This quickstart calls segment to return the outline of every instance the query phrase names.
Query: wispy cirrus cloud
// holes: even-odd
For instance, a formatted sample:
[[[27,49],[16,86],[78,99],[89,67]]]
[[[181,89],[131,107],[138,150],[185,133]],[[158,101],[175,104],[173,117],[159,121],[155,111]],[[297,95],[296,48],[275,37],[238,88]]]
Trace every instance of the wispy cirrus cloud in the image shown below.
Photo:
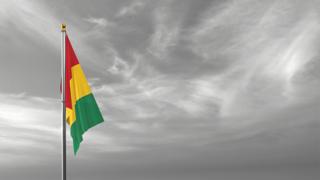
[[[59,141],[60,107],[54,99],[41,97],[34,98],[26,87],[40,89],[35,92],[50,91],[52,97],[58,96],[59,68],[50,68],[60,60],[58,51],[54,52],[57,57],[48,60],[48,53],[44,51],[42,56],[30,56],[34,52],[41,53],[38,46],[34,47],[28,44],[36,43],[38,30],[32,25],[46,25],[46,19],[50,20],[48,34],[40,32],[41,41],[59,47],[60,39],[57,19],[66,19],[70,28],[68,32],[91,85],[93,93],[107,121],[86,134],[86,140],[81,148],[81,157],[74,158],[70,154],[71,174],[76,177],[84,178],[88,171],[82,171],[81,162],[92,165],[98,173],[85,179],[102,177],[116,172],[132,179],[137,176],[124,173],[128,169],[145,175],[147,168],[153,173],[165,174],[172,171],[172,176],[180,178],[187,168],[191,172],[203,174],[223,169],[234,170],[244,169],[251,173],[255,168],[268,169],[289,168],[297,169],[315,167],[318,163],[318,119],[320,78],[319,69],[319,29],[318,10],[314,0],[289,2],[285,0],[275,1],[212,1],[200,0],[196,2],[190,0],[176,1],[109,1],[89,2],[72,0],[68,3],[52,1],[42,3],[35,1],[16,3],[4,2],[0,9],[0,26],[9,25],[9,15],[17,22],[12,32],[5,28],[0,29],[0,37],[5,40],[0,42],[0,56],[6,65],[13,61],[12,54],[17,55],[15,63],[26,59],[30,66],[45,70],[31,77],[35,69],[28,67],[28,63],[17,66],[1,66],[1,77],[8,77],[10,67],[25,67],[23,76],[16,72],[10,76],[21,75],[9,82],[6,78],[0,79],[5,88],[21,84],[15,91],[25,90],[27,94],[13,95],[3,94],[0,98],[0,108],[4,110],[0,112],[1,126],[7,129],[0,133],[0,140],[5,146],[0,147],[1,152],[9,156],[5,162],[13,161],[17,162],[20,156],[28,160],[39,155],[32,152],[30,145],[44,152],[41,157],[47,154],[58,157],[55,149]],[[11,49],[18,47],[26,52],[21,55],[4,51],[8,45]],[[56,81],[58,86],[49,88],[41,80],[45,78],[49,82]],[[17,34],[28,34],[16,37],[20,41],[13,41],[13,32]],[[20,152],[12,151],[16,147],[24,150],[29,157]],[[48,119],[54,123],[45,124],[42,119]],[[27,46],[20,46],[25,42]]]
[[[103,18],[96,18],[90,17],[85,19],[84,20],[86,21],[100,27],[105,27],[112,24],[113,23],[111,23],[105,19]]]
[[[212,57],[218,61],[225,60],[226,65],[220,75],[207,75],[206,81],[211,79],[213,89],[218,89],[223,90],[223,94],[216,95],[222,99],[222,114],[231,114],[242,109],[242,104],[246,104],[247,110],[263,106],[274,106],[288,104],[292,99],[296,99],[292,95],[296,88],[294,82],[295,77],[299,76],[299,72],[303,71],[306,64],[314,59],[318,54],[312,48],[318,41],[316,37],[319,33],[318,21],[313,11],[305,11],[301,11],[296,16],[297,20],[289,23],[281,20],[285,18],[291,18],[292,12],[297,6],[290,6],[283,9],[282,2],[255,3],[249,2],[226,3],[225,7],[217,12],[211,11],[204,13],[207,17],[194,29],[193,34],[190,39],[194,42],[194,51],[202,57],[209,63]],[[246,7],[249,3],[256,7],[247,11]],[[221,87],[220,84],[214,85],[218,81],[225,83]],[[275,99],[271,99],[270,94],[274,97],[278,97]],[[209,13],[215,12],[214,16]],[[236,77],[231,80],[230,77]],[[274,16],[278,13],[277,17]]]
[[[19,27],[20,31],[29,36],[36,37],[34,36],[40,37],[50,42],[49,44],[56,46],[60,44],[55,40],[59,38],[59,33],[58,29],[61,22],[51,14],[46,11],[46,7],[34,1],[23,1],[19,0],[15,1],[9,1],[1,0],[1,4],[0,13],[1,11],[0,17],[2,20],[0,24],[5,28],[14,28],[11,26]]]
[[[143,1],[133,1],[133,2],[126,6],[122,7],[116,15],[116,17],[123,17],[133,15],[137,13],[137,12],[143,8],[144,8],[145,4]]]
[[[0,163],[4,163],[8,166],[17,166],[16,162],[22,159],[26,162],[41,163],[41,159],[35,159],[33,158],[35,151],[39,155],[44,153],[52,156],[58,153],[53,150],[57,147],[59,140],[59,126],[61,122],[59,114],[59,101],[51,98],[29,97],[23,94],[1,94],[0,97],[1,101],[0,106],[1,111],[0,114],[0,126],[2,130],[0,134],[0,141],[2,145],[0,149],[1,153],[5,155],[6,159]],[[27,164],[21,163],[22,167]]]

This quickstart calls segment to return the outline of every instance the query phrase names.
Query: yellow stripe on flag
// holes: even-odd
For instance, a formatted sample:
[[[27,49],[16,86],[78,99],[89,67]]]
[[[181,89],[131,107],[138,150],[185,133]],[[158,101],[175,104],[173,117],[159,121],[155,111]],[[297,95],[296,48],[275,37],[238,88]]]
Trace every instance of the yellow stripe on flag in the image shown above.
[[[76,101],[85,96],[91,93],[91,90],[89,86],[85,76],[79,63],[71,68],[72,73],[72,77],[70,81],[70,89],[71,93],[74,93],[74,96]]]
[[[70,90],[72,105],[72,109],[68,108],[65,109],[67,109],[66,111],[67,121],[69,125],[72,125],[76,119],[75,116],[75,107],[76,101],[77,101],[81,98],[91,93],[91,91],[90,86],[89,86],[83,71],[79,63],[71,68],[72,77],[70,80]]]

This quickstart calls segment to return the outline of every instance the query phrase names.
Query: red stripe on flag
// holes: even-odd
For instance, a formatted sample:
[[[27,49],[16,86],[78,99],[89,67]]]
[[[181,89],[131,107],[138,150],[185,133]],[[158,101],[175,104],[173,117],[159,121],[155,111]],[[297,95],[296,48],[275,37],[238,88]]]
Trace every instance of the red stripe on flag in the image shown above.
[[[70,81],[72,77],[72,73],[71,70],[72,66],[79,64],[79,62],[77,56],[76,56],[71,44],[71,43],[67,35],[66,36],[65,42],[66,60],[66,67],[65,92],[66,100],[65,98],[66,107],[72,109],[72,105],[70,87]]]

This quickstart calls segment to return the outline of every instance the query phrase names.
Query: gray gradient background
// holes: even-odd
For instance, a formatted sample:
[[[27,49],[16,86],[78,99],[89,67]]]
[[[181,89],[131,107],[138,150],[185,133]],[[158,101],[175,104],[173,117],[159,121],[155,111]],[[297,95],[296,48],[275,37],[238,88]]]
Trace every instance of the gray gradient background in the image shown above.
[[[79,1],[23,0],[0,0],[0,180],[55,180],[60,178],[60,113],[59,90],[60,68],[60,36],[59,23],[67,22],[68,33],[106,120],[87,134],[77,157],[72,154],[71,140],[68,135],[68,179],[73,180],[268,180],[312,180],[319,179],[320,151],[319,143],[320,93],[320,0],[228,0],[224,1],[192,0],[159,1],[153,0],[104,0]]]

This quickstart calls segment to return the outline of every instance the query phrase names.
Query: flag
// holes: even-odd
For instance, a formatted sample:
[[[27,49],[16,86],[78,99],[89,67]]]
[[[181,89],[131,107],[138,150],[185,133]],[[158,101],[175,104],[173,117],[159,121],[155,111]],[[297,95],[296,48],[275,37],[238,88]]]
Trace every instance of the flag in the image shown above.
[[[70,41],[67,35],[65,37],[65,94],[66,116],[66,120],[70,127],[71,131],[71,136],[73,140],[73,144],[74,154],[76,154],[83,139],[83,135],[87,130],[96,125],[104,121],[101,113],[99,109],[83,71],[80,65],[77,57],[73,49]]]

